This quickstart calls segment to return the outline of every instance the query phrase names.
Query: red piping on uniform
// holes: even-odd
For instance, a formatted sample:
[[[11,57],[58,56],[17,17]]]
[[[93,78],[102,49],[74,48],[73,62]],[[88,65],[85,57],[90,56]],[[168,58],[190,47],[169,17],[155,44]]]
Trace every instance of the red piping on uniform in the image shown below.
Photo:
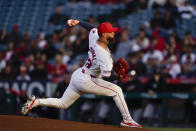
[[[29,112],[32,107],[32,106],[34,103],[36,99],[37,98],[35,98],[29,107],[27,112]]]
[[[117,93],[121,101],[122,104],[126,114],[127,114],[128,117],[128,115],[123,104],[120,96],[119,95],[119,93],[114,90],[111,89],[104,86],[100,85],[96,83],[92,80],[92,76],[91,79],[91,81],[97,85],[102,87],[113,91]]]

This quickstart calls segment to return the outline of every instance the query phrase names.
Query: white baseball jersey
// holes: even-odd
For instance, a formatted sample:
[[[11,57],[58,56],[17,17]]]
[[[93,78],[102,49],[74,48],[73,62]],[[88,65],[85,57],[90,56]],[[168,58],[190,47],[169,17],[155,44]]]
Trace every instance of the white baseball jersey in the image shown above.
[[[86,73],[99,78],[104,77],[110,77],[112,68],[113,68],[113,61],[110,52],[109,48],[108,51],[99,45],[97,43],[98,38],[99,38],[97,29],[95,28],[94,28],[90,31],[89,36],[89,45],[88,58],[84,66],[82,67],[84,72]]]

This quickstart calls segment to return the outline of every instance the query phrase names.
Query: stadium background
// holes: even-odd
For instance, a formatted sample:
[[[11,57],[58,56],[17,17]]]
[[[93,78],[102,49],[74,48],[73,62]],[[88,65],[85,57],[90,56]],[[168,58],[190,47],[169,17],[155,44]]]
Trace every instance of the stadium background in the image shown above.
[[[87,21],[96,26],[101,22],[106,21],[111,22],[113,26],[118,26],[119,29],[116,35],[116,40],[109,45],[115,61],[120,57],[127,59],[130,65],[130,77],[125,80],[121,81],[116,78],[115,74],[111,77],[111,81],[120,85],[124,91],[127,102],[134,119],[143,125],[149,127],[165,126],[172,127],[195,127],[196,119],[196,58],[196,2],[193,0],[111,0],[86,0],[82,1],[66,0],[59,0],[55,1],[51,0],[0,0],[0,7],[0,95],[0,114],[5,114],[20,115],[20,109],[25,100],[28,95],[34,94],[38,97],[60,97],[67,86],[72,72],[77,68],[82,66],[87,57],[88,45],[88,32],[79,26],[72,28],[67,27],[64,19],[72,18]],[[92,122],[93,123],[115,124],[119,123],[120,117],[118,112],[112,100],[104,97],[96,97],[93,95],[85,95],[66,111],[43,107],[38,108],[29,113],[29,116]]]

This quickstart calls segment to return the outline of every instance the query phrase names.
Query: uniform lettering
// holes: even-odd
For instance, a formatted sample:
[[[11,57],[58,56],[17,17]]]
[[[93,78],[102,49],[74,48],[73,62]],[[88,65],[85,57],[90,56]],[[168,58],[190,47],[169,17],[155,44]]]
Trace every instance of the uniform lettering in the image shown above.
[[[96,55],[94,50],[91,46],[89,49],[90,53],[91,51],[92,56],[92,60],[91,60],[89,56],[85,65],[88,69],[92,66],[92,61],[95,60],[96,59]]]
[[[92,63],[91,59],[88,57],[87,61],[85,65],[88,69],[91,67]]]
[[[93,56],[92,60],[95,60],[96,59],[96,55],[94,50],[91,46],[90,49],[89,49],[92,54],[92,58]]]

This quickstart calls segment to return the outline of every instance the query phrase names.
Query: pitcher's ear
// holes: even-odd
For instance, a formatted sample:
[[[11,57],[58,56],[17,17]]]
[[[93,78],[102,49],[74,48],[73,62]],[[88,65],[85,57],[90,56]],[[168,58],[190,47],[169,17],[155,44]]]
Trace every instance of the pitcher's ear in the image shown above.
[[[107,36],[107,33],[102,33],[102,36],[105,37]]]

